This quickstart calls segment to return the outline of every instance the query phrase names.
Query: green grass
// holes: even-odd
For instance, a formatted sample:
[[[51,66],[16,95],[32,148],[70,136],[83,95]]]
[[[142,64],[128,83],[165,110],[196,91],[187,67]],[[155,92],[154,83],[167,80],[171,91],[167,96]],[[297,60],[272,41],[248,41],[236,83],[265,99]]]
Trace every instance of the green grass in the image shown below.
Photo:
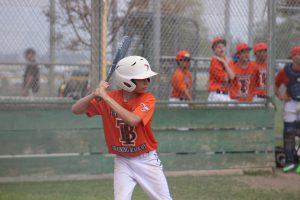
[[[240,176],[194,176],[172,177],[168,177],[171,193],[174,200],[228,200],[239,200],[272,199],[281,200],[285,199],[294,200],[299,199],[300,187],[298,191],[290,192],[282,190],[258,188],[260,189],[250,187],[238,179],[248,177],[239,175]],[[0,183],[0,199],[3,200],[113,200],[113,184],[112,179],[100,179],[102,180],[80,181],[48,182],[34,182],[12,183]],[[148,199],[140,187],[137,186],[133,195],[133,200],[144,200]],[[262,175],[265,176],[272,176],[270,175]]]

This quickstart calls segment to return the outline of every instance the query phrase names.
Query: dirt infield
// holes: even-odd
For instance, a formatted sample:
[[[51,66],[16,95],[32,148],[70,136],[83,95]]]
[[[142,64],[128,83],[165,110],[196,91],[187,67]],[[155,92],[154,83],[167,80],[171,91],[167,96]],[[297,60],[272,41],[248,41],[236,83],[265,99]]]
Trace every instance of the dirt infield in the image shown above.
[[[281,191],[292,192],[299,191],[300,193],[300,174],[297,174],[293,172],[289,173],[284,173],[279,169],[275,169],[275,171],[274,175],[266,176],[241,176],[235,179],[238,181],[240,181],[248,185],[253,188],[262,188]]]

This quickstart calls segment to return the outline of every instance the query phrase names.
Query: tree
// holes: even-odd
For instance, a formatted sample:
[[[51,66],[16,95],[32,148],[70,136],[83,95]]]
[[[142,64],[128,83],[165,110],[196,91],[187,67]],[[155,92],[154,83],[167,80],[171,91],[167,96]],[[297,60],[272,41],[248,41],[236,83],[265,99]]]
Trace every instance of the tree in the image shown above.
[[[278,3],[278,9],[279,7],[278,11],[279,11],[281,15],[286,16],[299,15],[299,9],[297,12],[297,9],[294,9],[298,7],[298,9],[300,8],[300,1],[298,0],[280,0]]]
[[[71,49],[86,48],[91,46],[91,0],[59,0],[56,6],[56,13],[50,13],[49,9],[45,14],[50,20],[50,15],[55,15],[56,29],[56,40],[58,45],[62,48]],[[141,5],[140,1],[132,0],[122,1],[123,4],[128,6],[123,6],[127,9],[119,11],[119,13],[111,13],[117,0],[109,0],[109,14],[108,19],[114,16],[114,20],[108,34],[111,38],[109,43],[115,38],[117,33],[122,26],[127,15],[136,7],[142,6]]]
[[[68,49],[76,49],[89,48],[91,44],[91,0],[59,0],[56,6],[55,20],[56,22],[56,38],[57,46]],[[149,18],[144,16],[134,17],[134,13],[137,14],[146,13],[151,14],[152,10],[152,0],[121,0],[123,1],[115,0],[108,0],[109,5],[108,28],[108,44],[109,46],[123,29],[130,26],[133,27],[129,33],[132,37],[137,36],[141,39],[139,45],[143,45],[146,39],[152,39],[150,38],[145,38],[146,34],[146,31],[150,31],[148,26],[149,24]],[[174,19],[184,15],[185,18],[198,19],[201,12],[201,2],[196,0],[189,0],[185,1],[181,0],[161,0],[161,12],[162,16],[172,18]],[[190,30],[183,29],[185,25],[181,24],[176,27],[180,29],[181,37],[190,38]],[[162,30],[162,38],[171,39],[171,37],[165,34],[175,34],[168,30]],[[181,46],[188,46],[188,44],[184,44],[185,40],[181,40]],[[48,11],[44,13],[50,18],[51,13]],[[163,25],[169,25],[171,28],[170,24],[166,24],[168,20],[165,20]],[[201,26],[201,32],[206,29]],[[174,43],[174,41],[170,41],[170,43]],[[201,24],[197,21],[196,23]]]

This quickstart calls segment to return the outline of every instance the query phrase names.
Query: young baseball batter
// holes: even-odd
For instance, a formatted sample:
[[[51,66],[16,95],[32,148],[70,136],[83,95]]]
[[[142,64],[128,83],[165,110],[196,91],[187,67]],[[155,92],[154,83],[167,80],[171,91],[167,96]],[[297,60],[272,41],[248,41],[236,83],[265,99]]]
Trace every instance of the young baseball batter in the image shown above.
[[[183,51],[179,51],[176,55],[177,68],[173,74],[172,73],[171,82],[172,88],[171,95],[169,99],[170,102],[182,102],[191,101],[192,99],[192,75],[190,71],[191,61],[191,56],[189,52],[185,50],[181,50]],[[189,105],[185,103],[186,104],[169,104],[169,106],[177,106],[186,107]]]
[[[300,127],[300,46],[296,46],[291,49],[290,53],[293,62],[291,64],[287,64],[282,70],[280,70],[276,76],[275,82],[276,88],[276,96],[284,102],[284,109],[283,113],[284,123],[284,128],[283,132],[284,140],[284,147],[286,163],[285,167],[283,169],[284,172],[288,172],[294,170],[296,166],[294,155],[295,147],[295,140],[296,132]],[[280,85],[284,85],[286,89],[284,93],[280,92]],[[300,165],[296,168],[296,172],[300,174]]]
[[[72,107],[72,112],[76,114],[85,114],[90,117],[97,115],[101,115],[103,124],[105,139],[109,153],[115,154],[114,181],[114,192],[115,200],[130,200],[135,186],[138,182],[151,200],[167,200],[171,199],[167,182],[163,170],[162,164],[157,155],[156,151],[158,144],[152,131],[151,124],[156,102],[155,98],[147,89],[151,77],[158,73],[153,72],[148,62],[145,58],[138,56],[130,56],[124,58],[118,62],[114,73],[117,85],[122,89],[118,90],[106,91],[110,83],[103,81],[100,82],[98,88],[92,93],[76,102]],[[98,102],[94,97],[100,96],[102,100]]]
[[[252,62],[252,66],[253,66],[257,69],[256,80],[254,95],[255,94],[253,101],[262,102],[260,101],[265,101],[267,96],[267,91],[266,87],[267,79],[267,44],[262,42],[263,43],[259,43],[255,44],[253,51],[255,55],[256,59],[256,60]]]
[[[250,47],[245,43],[239,43],[236,47],[236,53],[238,57],[238,61],[236,63],[232,62],[230,64],[233,71],[235,75],[235,77],[230,88],[230,98],[236,101],[252,101],[252,100],[254,96],[254,89],[256,81],[255,79],[256,77],[257,69],[250,64],[250,55],[251,47]],[[243,107],[247,104],[242,104]]]
[[[209,74],[208,87],[209,94],[208,95],[208,101],[211,102],[219,101],[223,101],[227,102],[231,100],[229,96],[229,89],[230,81],[234,79],[234,73],[229,66],[229,59],[226,55],[226,40],[220,38],[216,38],[212,40],[212,49],[214,54],[211,59],[210,66]]]

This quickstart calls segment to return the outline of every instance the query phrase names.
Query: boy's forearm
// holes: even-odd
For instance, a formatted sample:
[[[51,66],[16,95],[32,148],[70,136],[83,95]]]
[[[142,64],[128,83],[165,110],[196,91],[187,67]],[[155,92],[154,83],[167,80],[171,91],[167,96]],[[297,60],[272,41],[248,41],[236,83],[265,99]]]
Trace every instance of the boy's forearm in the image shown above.
[[[226,81],[233,80],[235,78],[235,74],[234,73],[228,64],[225,64],[224,66],[225,70],[227,73],[227,78],[228,80]]]
[[[95,98],[95,97],[94,93],[92,93],[86,96],[87,97],[82,98],[79,100],[74,104],[73,104],[72,108],[72,112],[75,114],[81,114],[86,113],[88,106],[90,101]]]
[[[113,99],[109,96],[108,95],[103,98],[103,99],[118,115],[121,119],[123,119],[125,123],[131,126],[135,126],[139,123],[141,122],[141,118],[132,112],[124,108],[120,105]]]

